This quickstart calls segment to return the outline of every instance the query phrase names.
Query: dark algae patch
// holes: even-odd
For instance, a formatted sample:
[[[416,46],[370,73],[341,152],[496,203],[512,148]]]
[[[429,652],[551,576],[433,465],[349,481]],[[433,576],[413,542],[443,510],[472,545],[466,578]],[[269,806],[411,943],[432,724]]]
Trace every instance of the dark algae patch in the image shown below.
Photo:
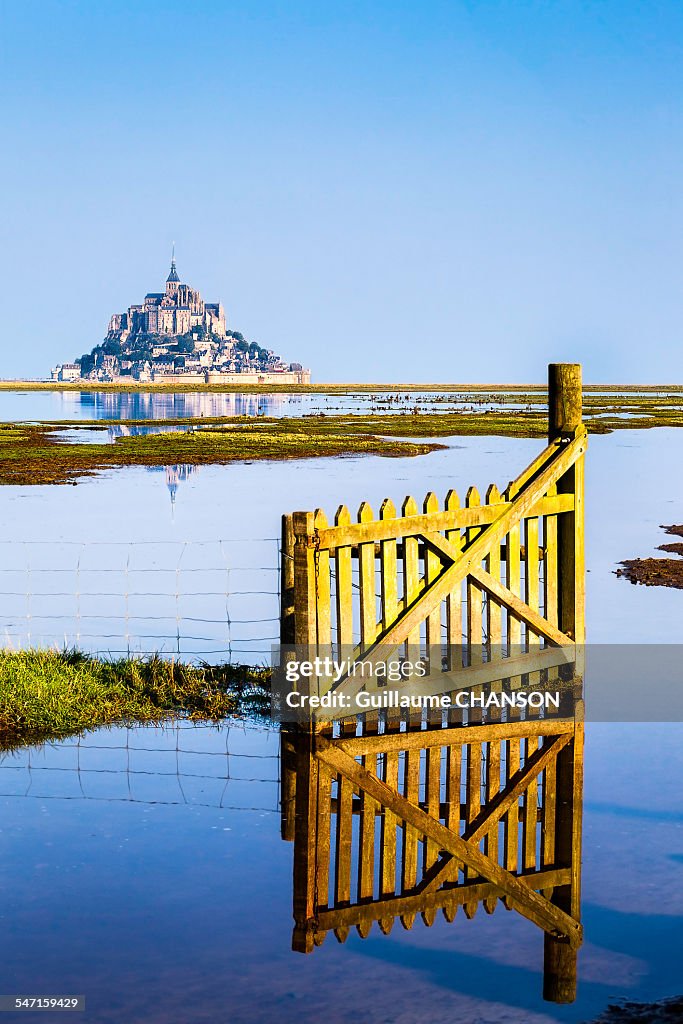
[[[680,1024],[683,1020],[683,995],[651,1003],[644,1003],[629,1001],[611,1005],[591,1024]]]
[[[683,590],[683,543],[674,542],[665,544],[659,546],[658,550],[679,556],[678,558],[652,558],[624,560],[619,564],[623,567],[616,570],[616,575],[627,579],[634,584],[640,583],[649,586],[664,586]],[[683,536],[683,525],[661,526],[668,535]]]
[[[268,670],[234,665],[198,667],[157,658],[101,660],[76,652],[31,651],[25,652],[0,651],[0,747],[7,749],[24,744],[56,739],[106,725],[152,722],[161,723],[176,717],[216,721],[235,714],[267,715],[270,711],[269,674]]]

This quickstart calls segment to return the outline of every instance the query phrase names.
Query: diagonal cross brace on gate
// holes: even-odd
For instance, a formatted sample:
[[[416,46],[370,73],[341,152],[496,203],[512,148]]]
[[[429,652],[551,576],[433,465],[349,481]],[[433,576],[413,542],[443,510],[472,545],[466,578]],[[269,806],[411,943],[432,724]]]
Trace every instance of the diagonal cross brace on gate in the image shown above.
[[[506,895],[512,904],[521,914],[547,932],[557,937],[566,939],[571,947],[577,947],[581,941],[582,931],[580,923],[552,904],[479,850],[473,835],[467,839],[450,830],[367,770],[345,751],[343,743],[333,743],[323,737],[317,737],[315,751],[318,759],[345,777],[357,787],[425,836],[433,839],[440,848],[475,870],[482,878],[493,883],[499,891],[498,895]],[[487,821],[485,831],[490,827]]]

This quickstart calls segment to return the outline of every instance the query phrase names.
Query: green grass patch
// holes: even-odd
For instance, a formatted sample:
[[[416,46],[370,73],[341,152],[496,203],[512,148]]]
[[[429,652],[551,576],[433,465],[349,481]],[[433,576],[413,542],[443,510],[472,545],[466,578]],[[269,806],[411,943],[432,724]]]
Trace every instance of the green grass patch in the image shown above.
[[[242,666],[196,667],[155,658],[139,659],[99,660],[80,653],[39,651],[21,652],[0,651],[0,747],[7,749],[26,744],[61,738],[105,725],[161,722],[177,717],[217,721],[234,714],[268,715],[270,709],[269,670]]]

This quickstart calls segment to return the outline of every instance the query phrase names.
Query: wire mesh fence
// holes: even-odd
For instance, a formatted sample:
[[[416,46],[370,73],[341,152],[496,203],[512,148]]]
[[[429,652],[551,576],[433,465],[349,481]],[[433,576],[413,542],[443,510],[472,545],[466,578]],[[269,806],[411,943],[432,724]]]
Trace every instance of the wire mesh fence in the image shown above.
[[[194,806],[273,813],[279,813],[279,733],[274,727],[242,721],[226,722],[219,726],[181,721],[161,727],[140,727],[101,729],[84,736],[3,753],[0,757],[0,797],[34,798],[40,800],[87,800]]]
[[[188,661],[259,663],[265,661],[278,637],[280,550],[279,537],[253,539],[223,539],[200,541],[99,542],[63,541],[0,542],[0,645],[9,649],[46,648],[74,648],[94,654],[114,656],[159,654]]]

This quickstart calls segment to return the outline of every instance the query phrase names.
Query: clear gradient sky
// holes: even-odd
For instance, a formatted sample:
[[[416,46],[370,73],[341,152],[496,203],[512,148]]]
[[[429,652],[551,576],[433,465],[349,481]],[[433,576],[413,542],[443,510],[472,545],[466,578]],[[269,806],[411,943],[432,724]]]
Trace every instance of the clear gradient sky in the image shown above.
[[[541,381],[548,360],[582,360],[589,381],[683,381],[683,4],[664,0],[405,2],[169,0],[3,0],[0,6],[0,80],[2,89],[0,377],[45,376],[54,362],[71,360],[102,340],[109,316],[163,286],[174,239],[179,273],[209,301],[223,300],[230,325],[248,337],[312,368],[315,381]]]

